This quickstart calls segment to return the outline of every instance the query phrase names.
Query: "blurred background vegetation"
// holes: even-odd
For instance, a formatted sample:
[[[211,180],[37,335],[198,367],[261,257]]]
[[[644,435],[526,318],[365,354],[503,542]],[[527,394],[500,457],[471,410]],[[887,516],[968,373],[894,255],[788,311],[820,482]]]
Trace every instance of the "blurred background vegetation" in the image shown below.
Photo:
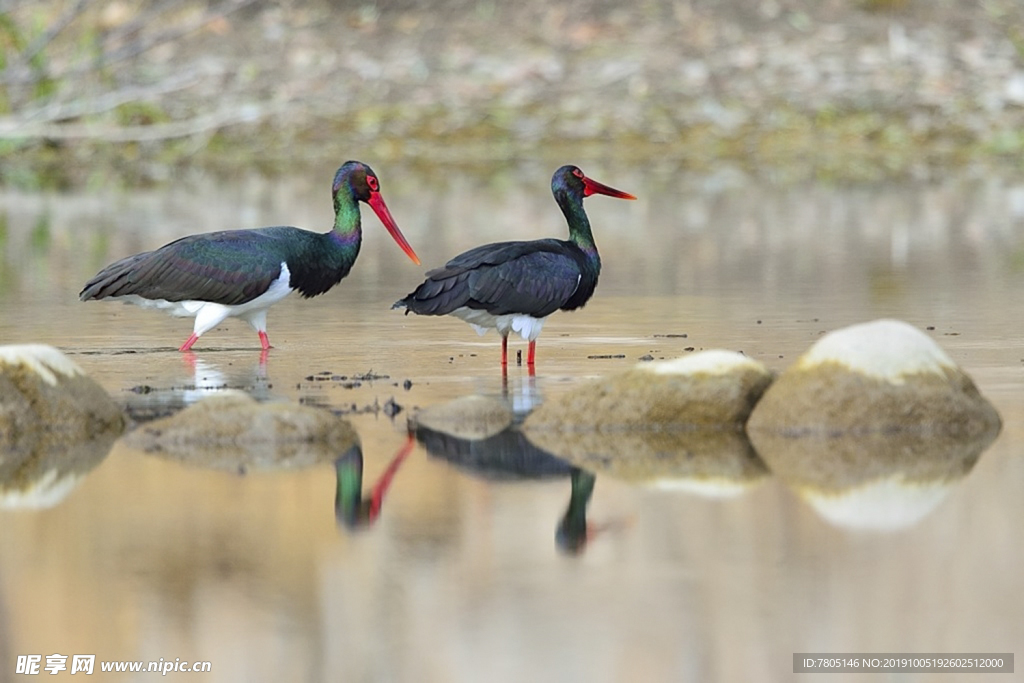
[[[502,164],[529,157],[607,158],[629,163],[701,168],[724,160],[785,175],[847,178],[922,177],[970,163],[1024,167],[1024,2],[1012,0],[643,0],[633,3],[591,0],[565,2],[470,0],[0,0],[0,183],[28,188],[162,183],[192,169],[228,175],[244,168],[272,174],[344,158],[446,165]]]

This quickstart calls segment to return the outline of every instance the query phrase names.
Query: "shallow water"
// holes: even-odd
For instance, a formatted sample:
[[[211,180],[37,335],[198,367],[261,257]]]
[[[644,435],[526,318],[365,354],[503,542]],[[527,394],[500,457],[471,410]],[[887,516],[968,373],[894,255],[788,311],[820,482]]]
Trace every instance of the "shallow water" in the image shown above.
[[[103,264],[196,231],[288,223],[310,228],[330,225],[329,169],[315,169],[293,181],[241,178],[237,183],[125,194],[33,195],[0,192],[0,343],[46,342],[62,348],[140,421],[169,412],[227,386],[264,399],[307,402],[347,414],[361,437],[367,491],[406,443],[405,417],[414,409],[473,393],[507,397],[521,412],[592,377],[629,367],[645,356],[671,358],[709,347],[739,350],[781,371],[825,331],[877,317],[898,317],[927,330],[970,375],[1003,416],[1003,432],[965,477],[948,481],[912,514],[857,529],[856,514],[830,521],[770,472],[737,483],[671,479],[634,481],[599,472],[585,513],[595,532],[579,554],[560,552],[555,533],[570,501],[570,470],[554,464],[502,473],[499,465],[446,458],[418,443],[402,463],[374,524],[353,531],[335,518],[335,453],[278,472],[261,466],[224,472],[135,451],[117,442],[108,456],[57,487],[44,506],[0,509],[0,680],[8,680],[19,654],[97,654],[97,660],[209,660],[212,674],[169,674],[177,678],[232,681],[815,680],[826,676],[792,673],[793,652],[1012,652],[1024,643],[1022,419],[1024,415],[1024,326],[1014,304],[1024,295],[1024,182],[992,176],[886,186],[777,186],[727,171],[705,176],[586,166],[593,177],[641,197],[634,203],[594,196],[586,202],[605,264],[596,296],[582,311],[552,316],[539,340],[537,377],[514,365],[503,387],[496,336],[479,337],[459,320],[405,317],[388,306],[416,285],[423,270],[408,262],[367,210],[363,251],[350,277],[323,298],[285,301],[269,313],[270,354],[262,363],[255,333],[234,319],[202,337],[191,357],[177,352],[192,323],[117,304],[76,301],[80,286]],[[565,226],[547,190],[548,170],[525,166],[488,177],[451,173],[442,177],[384,176],[384,198],[427,268],[486,240],[563,235]]]

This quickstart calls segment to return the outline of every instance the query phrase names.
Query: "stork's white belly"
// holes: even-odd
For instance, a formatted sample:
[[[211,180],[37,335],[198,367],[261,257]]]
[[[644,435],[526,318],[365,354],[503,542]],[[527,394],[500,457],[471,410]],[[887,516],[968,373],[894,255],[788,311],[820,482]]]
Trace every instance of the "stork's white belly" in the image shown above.
[[[119,296],[110,298],[141,307],[162,310],[174,316],[185,317],[195,317],[196,321],[194,329],[197,334],[202,334],[229,317],[235,317],[245,319],[255,326],[254,321],[261,318],[265,321],[266,310],[292,292],[290,284],[290,273],[286,264],[282,262],[280,275],[263,294],[246,303],[237,305],[228,305],[196,300],[169,301],[165,299],[149,299],[136,295]]]
[[[494,315],[483,310],[461,307],[451,312],[451,314],[472,325],[479,335],[485,334],[489,329],[495,329],[501,336],[506,336],[512,332],[516,332],[526,341],[535,341],[543,328],[546,318],[537,318],[524,314],[516,314]]]

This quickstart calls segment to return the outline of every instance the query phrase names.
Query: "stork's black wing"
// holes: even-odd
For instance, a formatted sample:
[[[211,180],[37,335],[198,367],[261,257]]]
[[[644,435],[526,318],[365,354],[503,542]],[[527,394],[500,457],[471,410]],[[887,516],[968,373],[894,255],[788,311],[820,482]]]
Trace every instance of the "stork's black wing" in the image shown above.
[[[286,240],[275,229],[226,231],[188,236],[170,243],[154,251],[137,254],[118,261],[103,269],[86,284],[79,297],[83,300],[132,295],[150,299],[163,299],[168,301],[201,300],[227,305],[241,305],[261,295],[281,273],[281,263],[286,260],[289,247]]]
[[[572,243],[549,239],[525,242],[502,242],[475,248],[452,259],[444,267],[428,271],[426,280],[413,292],[395,304],[417,314],[444,315],[462,307],[485,310],[493,315],[525,314],[540,318],[551,314],[568,302],[579,285],[582,274],[583,253]]]

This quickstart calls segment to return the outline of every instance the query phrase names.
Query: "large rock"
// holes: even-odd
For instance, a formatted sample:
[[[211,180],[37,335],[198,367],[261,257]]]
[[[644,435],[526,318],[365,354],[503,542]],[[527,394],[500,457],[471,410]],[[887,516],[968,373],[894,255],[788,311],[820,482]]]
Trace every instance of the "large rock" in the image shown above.
[[[100,386],[85,375],[81,368],[56,349],[45,345],[0,346],[0,507],[51,507],[64,499],[84,476],[104,459],[116,438],[125,428],[125,419],[121,410]]]
[[[739,353],[717,350],[709,350],[670,361],[643,363],[622,373],[583,384],[572,391],[545,402],[524,421],[532,435],[543,430],[584,432],[595,431],[643,430],[648,431],[711,429],[741,430],[754,405],[771,382],[773,377],[764,365]]]
[[[773,432],[791,436],[805,434],[831,435],[874,432],[896,433],[901,432],[944,434],[971,438],[999,431],[1000,419],[993,406],[981,396],[972,381],[931,338],[907,323],[893,320],[879,320],[837,330],[824,336],[776,380],[766,392],[750,417],[747,428],[757,446],[756,432]]]
[[[260,403],[244,392],[229,390],[206,398],[172,416],[147,423],[124,437],[125,445],[142,451],[204,467],[233,471],[246,471],[250,469],[268,469],[301,468],[320,462],[332,461],[359,443],[358,435],[349,422],[325,410],[287,403]]]
[[[26,440],[45,446],[69,445],[99,436],[123,431],[126,422],[121,410],[98,384],[86,376],[80,367],[55,348],[44,345],[0,345],[0,452],[26,445]]]
[[[982,397],[972,381],[931,338],[908,324],[892,320],[881,320],[840,329],[824,336],[767,390],[748,421],[747,432],[755,448],[771,469],[829,522],[846,527],[873,529],[901,529],[920,521],[940,503],[953,483],[964,477],[1000,430],[1000,418],[990,403]]]

